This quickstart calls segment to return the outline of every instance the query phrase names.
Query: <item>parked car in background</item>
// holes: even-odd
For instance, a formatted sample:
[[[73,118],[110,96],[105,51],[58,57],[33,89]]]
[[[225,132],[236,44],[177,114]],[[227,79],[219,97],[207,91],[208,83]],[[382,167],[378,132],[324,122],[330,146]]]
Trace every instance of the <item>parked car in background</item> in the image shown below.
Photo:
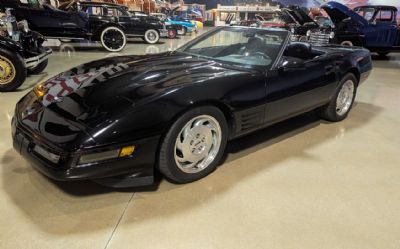
[[[182,30],[180,33],[180,34],[185,35],[188,33],[197,32],[196,25],[190,21],[189,20],[181,19],[174,19],[173,17],[169,17],[165,20],[169,23],[173,25],[178,25],[182,26]]]
[[[369,51],[361,48],[349,49],[335,46],[327,47],[314,47],[307,43],[289,41],[290,32],[284,30],[241,27],[220,27],[196,38],[177,50],[160,54],[123,56],[93,61],[62,73],[38,85],[17,103],[12,121],[12,133],[14,148],[38,170],[52,179],[67,181],[91,179],[102,184],[117,187],[145,185],[153,183],[156,172],[160,172],[169,180],[176,183],[186,183],[198,180],[213,172],[224,158],[224,152],[228,141],[305,112],[315,110],[321,118],[335,122],[345,119],[352,108],[358,88],[366,80],[372,69],[372,64]]]
[[[268,28],[282,28],[288,30],[292,33],[291,39],[294,41],[307,41],[307,33],[309,30],[317,28],[318,24],[308,16],[303,9],[297,6],[289,6],[289,7],[278,10],[274,12],[267,17],[256,15],[254,20],[247,20],[241,21],[234,25],[243,26],[259,27]]]
[[[16,18],[11,14],[11,10],[3,8],[4,14],[0,13],[0,92],[12,91],[18,88],[24,82],[27,75],[41,73],[47,67],[48,61],[48,56],[52,53],[51,49],[43,47],[44,37],[38,33],[29,30],[28,23],[25,21],[21,21],[17,23]]]
[[[103,47],[109,51],[115,52],[120,51],[125,47],[127,37],[140,37],[149,44],[157,43],[164,26],[159,20],[149,17],[138,17],[130,15],[126,6],[122,5],[96,2],[72,2],[61,9],[57,9],[50,5],[33,1],[29,1],[27,4],[19,2],[19,0],[1,0],[0,7],[10,7],[14,9],[14,13],[18,20],[26,19],[32,29],[41,33],[46,37],[55,38],[81,40],[85,39],[95,41],[100,41]]]
[[[400,29],[397,23],[397,8],[393,6],[375,5],[361,6],[352,10],[346,6],[337,2],[329,2],[320,7],[327,12],[335,27],[321,27],[309,33],[311,41],[317,41],[321,44],[333,43],[351,46],[360,46],[368,48],[372,52],[377,52],[379,55],[384,56],[391,52],[400,51]]]

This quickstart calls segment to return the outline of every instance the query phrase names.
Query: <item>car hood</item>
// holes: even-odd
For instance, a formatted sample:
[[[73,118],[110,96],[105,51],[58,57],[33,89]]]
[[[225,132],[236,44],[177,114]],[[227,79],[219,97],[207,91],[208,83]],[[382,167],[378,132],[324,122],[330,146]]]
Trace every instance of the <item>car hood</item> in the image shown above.
[[[355,12],[346,6],[337,2],[329,2],[325,4],[320,7],[327,12],[332,21],[336,26],[346,18],[350,18],[354,21],[363,26],[369,25],[368,24],[367,20],[366,20]]]
[[[231,68],[226,68],[217,62],[175,52],[156,55],[117,57],[95,61],[82,65],[60,74],[50,79],[43,84],[47,91],[40,101],[40,105],[62,117],[73,125],[82,129],[92,128],[113,116],[125,113],[135,107],[144,105],[164,94],[178,90],[188,84],[200,84],[205,81],[242,72]]]
[[[306,23],[313,22],[315,21],[311,19],[304,10],[299,7],[290,7],[288,8],[282,9],[283,12],[285,12],[294,18],[300,25],[304,25]]]

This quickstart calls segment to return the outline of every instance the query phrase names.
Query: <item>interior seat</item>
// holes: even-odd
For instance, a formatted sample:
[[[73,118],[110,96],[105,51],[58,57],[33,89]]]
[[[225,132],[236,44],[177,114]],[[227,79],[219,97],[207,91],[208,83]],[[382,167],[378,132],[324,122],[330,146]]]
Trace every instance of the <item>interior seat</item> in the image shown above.
[[[313,58],[312,53],[312,48],[311,44],[307,43],[299,42],[292,42],[292,43],[288,45],[284,52],[284,56],[293,57],[298,58],[304,60],[308,60]]]

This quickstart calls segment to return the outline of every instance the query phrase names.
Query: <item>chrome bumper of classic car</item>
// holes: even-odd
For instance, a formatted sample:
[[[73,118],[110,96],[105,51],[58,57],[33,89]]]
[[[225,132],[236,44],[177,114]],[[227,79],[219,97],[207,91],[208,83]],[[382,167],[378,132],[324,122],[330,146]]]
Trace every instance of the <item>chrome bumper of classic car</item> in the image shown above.
[[[30,134],[23,125],[20,124],[15,115],[11,123],[12,130],[13,147],[19,153],[37,170],[49,178],[59,181],[88,180],[92,180],[102,185],[118,188],[144,186],[153,184],[154,180],[154,161],[156,156],[155,152],[158,144],[159,137],[145,139],[135,142],[138,148],[133,157],[107,161],[79,166],[77,163],[81,154],[65,152],[51,147],[43,142],[43,139],[37,140],[35,135]]]
[[[314,45],[325,45],[329,44],[330,40],[330,34],[328,33],[318,31],[316,32],[311,32],[309,40],[310,43]]]
[[[168,31],[165,27],[164,29],[159,29],[160,37],[167,37],[168,35]]]
[[[26,67],[29,69],[35,68],[37,66],[42,62],[48,58],[51,53],[52,55],[52,50],[49,48],[45,48],[46,50],[45,52],[37,56],[28,58],[26,59],[25,60]]]

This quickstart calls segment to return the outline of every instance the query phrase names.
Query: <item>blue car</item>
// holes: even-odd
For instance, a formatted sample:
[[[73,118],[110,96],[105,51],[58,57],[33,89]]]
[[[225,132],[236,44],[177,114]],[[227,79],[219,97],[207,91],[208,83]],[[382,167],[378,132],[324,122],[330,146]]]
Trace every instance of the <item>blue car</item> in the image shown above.
[[[191,33],[196,31],[196,25],[191,22],[187,20],[178,19],[174,18],[167,18],[167,22],[172,25],[180,25],[183,27],[182,31],[178,32],[178,34],[182,35],[186,35],[186,33]]]

